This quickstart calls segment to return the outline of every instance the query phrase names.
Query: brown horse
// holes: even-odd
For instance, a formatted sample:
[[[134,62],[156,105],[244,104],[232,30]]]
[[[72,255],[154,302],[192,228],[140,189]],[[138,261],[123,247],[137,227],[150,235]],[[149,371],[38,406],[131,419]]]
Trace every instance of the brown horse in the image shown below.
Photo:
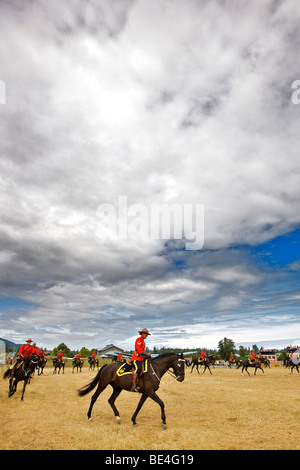
[[[293,373],[293,369],[295,368],[299,374],[299,370],[300,360],[297,358],[290,358],[288,362],[287,367],[290,367],[291,369],[291,374]]]
[[[260,360],[256,360],[255,362],[252,362],[247,359],[241,361],[242,371],[242,375],[245,369],[249,376],[250,375],[247,369],[249,368],[247,367],[255,368],[254,375],[256,375],[257,368],[258,369],[260,369],[264,373]]]
[[[54,368],[53,373],[54,374],[56,374],[58,368],[58,373],[59,375],[61,368],[62,370],[64,375],[64,371],[65,363],[62,358],[57,358],[57,357],[52,359]]]
[[[176,379],[180,382],[184,380],[185,371],[184,366],[185,362],[183,358],[174,353],[166,353],[148,361],[148,371],[138,379],[138,390],[142,395],[135,411],[131,419],[134,426],[136,426],[136,417],[141,408],[148,397],[158,403],[161,409],[162,426],[166,429],[166,418],[164,410],[164,403],[155,392],[159,387],[161,381],[161,377],[167,372],[169,368],[173,369]],[[89,421],[91,418],[92,408],[101,392],[110,384],[113,388],[113,392],[108,401],[114,413],[116,421],[120,424],[120,418],[119,413],[114,403],[122,390],[130,391],[132,384],[132,374],[130,372],[121,376],[117,374],[120,367],[120,363],[112,363],[110,364],[105,364],[100,370],[93,381],[78,391],[79,396],[84,396],[92,390],[98,385],[96,392],[92,396],[89,409],[87,414]]]
[[[199,372],[198,368],[203,365],[205,366],[203,371],[202,374],[208,369],[211,375],[212,375],[210,368],[211,363],[209,357],[208,359],[207,357],[202,359],[198,358],[194,358],[192,361],[192,365],[191,374],[192,372],[194,367],[196,366],[198,374],[199,374]]]
[[[75,366],[77,368],[77,372],[78,374],[78,369],[79,367],[79,372],[81,372],[81,370],[84,364],[84,361],[82,359],[78,358],[75,357],[73,360],[72,364],[73,366],[72,373],[74,373]]]
[[[15,371],[9,369],[3,374],[3,378],[5,379],[9,378],[9,388],[8,397],[10,398],[16,391],[18,382],[22,381],[24,382],[22,391],[21,400],[24,401],[24,395],[27,383],[30,383],[31,375],[34,371],[38,361],[38,357],[34,354],[35,355],[30,356],[23,361]]]
[[[91,356],[88,357],[89,366],[89,370],[93,370],[95,369],[95,365],[99,370],[99,360]]]

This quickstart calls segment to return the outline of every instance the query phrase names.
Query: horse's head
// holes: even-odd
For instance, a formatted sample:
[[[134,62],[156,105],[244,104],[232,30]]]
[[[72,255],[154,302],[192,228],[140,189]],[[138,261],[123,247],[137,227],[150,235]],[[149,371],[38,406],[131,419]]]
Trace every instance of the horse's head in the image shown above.
[[[177,380],[180,382],[181,382],[184,380],[185,376],[185,358],[184,360],[181,356],[177,356],[171,364],[175,375]]]

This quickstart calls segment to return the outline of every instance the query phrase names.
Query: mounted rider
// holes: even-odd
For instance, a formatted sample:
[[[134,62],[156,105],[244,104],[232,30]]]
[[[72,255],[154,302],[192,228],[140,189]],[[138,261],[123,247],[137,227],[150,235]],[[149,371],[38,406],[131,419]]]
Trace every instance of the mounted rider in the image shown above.
[[[33,351],[33,346],[29,343],[32,343],[32,339],[30,338],[26,341],[26,345],[25,343],[20,347],[19,351],[19,355],[16,361],[16,362],[11,370],[11,375],[13,375],[15,370],[16,370],[21,363],[26,359],[27,359],[31,356]]]
[[[150,356],[146,351],[145,339],[147,339],[148,335],[151,335],[145,327],[143,330],[139,331],[140,337],[136,339],[135,344],[135,350],[129,362],[133,365],[132,378],[132,382],[131,391],[136,393],[137,389],[137,380],[140,373],[142,369],[142,362]]]
[[[204,360],[208,357],[207,356],[203,349],[202,349],[200,354],[199,361],[200,362],[206,361]]]
[[[257,357],[256,357],[254,349],[253,348],[251,354],[251,358],[250,362],[253,363],[257,362]]]

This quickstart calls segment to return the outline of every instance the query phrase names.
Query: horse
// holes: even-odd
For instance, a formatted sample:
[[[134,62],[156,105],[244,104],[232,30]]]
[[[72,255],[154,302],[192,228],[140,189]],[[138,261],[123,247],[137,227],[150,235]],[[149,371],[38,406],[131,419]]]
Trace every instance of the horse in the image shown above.
[[[175,375],[173,377],[180,382],[184,381],[185,371],[185,359],[174,353],[165,353],[153,359],[149,359],[148,370],[145,374],[138,378],[138,392],[143,394],[131,419],[133,426],[137,426],[136,418],[140,410],[148,397],[150,398],[160,406],[161,412],[162,427],[166,430],[166,419],[163,402],[156,393],[160,385],[162,376],[167,372],[169,368],[173,369]],[[90,383],[78,390],[79,396],[84,396],[92,390],[98,385],[98,387],[92,397],[87,415],[89,421],[91,418],[92,409],[98,397],[105,388],[110,384],[113,388],[113,392],[108,401],[114,413],[117,423],[120,423],[120,415],[114,403],[122,390],[130,391],[132,384],[132,372],[119,376],[117,373],[120,368],[120,363],[111,363],[103,365],[97,375]]]
[[[24,396],[25,390],[27,383],[30,383],[31,375],[34,371],[37,364],[38,359],[37,355],[33,354],[35,355],[30,356],[23,361],[15,371],[9,369],[3,374],[3,378],[5,379],[9,378],[9,388],[8,395],[9,399],[17,390],[17,385],[19,381],[24,381],[21,398],[21,402],[24,400]]]
[[[89,370],[94,370],[96,365],[99,370],[99,360],[95,358],[94,358],[91,356],[88,357],[89,366]]]
[[[260,358],[259,359],[262,365],[264,365],[265,368],[268,367],[270,368],[271,367],[270,362],[270,360],[264,357]]]
[[[203,359],[198,358],[194,358],[192,361],[192,365],[191,374],[192,372],[194,367],[196,366],[198,374],[199,374],[199,365],[204,365],[204,371],[201,373],[203,374],[207,368],[212,376],[212,373],[210,369],[210,364],[211,364],[209,359],[204,357]]]
[[[290,371],[291,375],[293,373],[293,369],[296,368],[297,372],[300,373],[299,370],[300,360],[295,358],[290,358],[288,362],[286,367],[290,367],[291,369],[291,373]]]
[[[42,375],[43,373],[44,368],[47,362],[47,359],[45,357],[41,356],[38,359],[37,367],[38,373],[38,375]]]
[[[78,372],[78,368],[80,369],[79,372],[81,372],[81,370],[84,364],[84,361],[82,359],[78,358],[74,358],[73,361],[73,366],[72,373],[74,373],[74,369],[76,366],[77,370],[77,374]]]
[[[260,369],[264,373],[260,360],[255,360],[257,361],[252,362],[247,359],[245,359],[241,361],[242,371],[242,375],[245,369],[249,376],[250,375],[247,369],[250,367],[255,368],[254,375],[256,375],[257,368],[258,369]]]
[[[237,369],[238,367],[239,369],[240,363],[240,361],[236,359],[229,359],[228,361],[230,369],[231,369],[231,365],[235,364]]]
[[[63,371],[63,375],[64,373],[65,362],[60,358],[54,358],[52,359],[54,368],[53,373],[54,374],[56,374],[57,372],[56,368],[57,370],[58,368],[58,374],[59,374],[62,367]]]

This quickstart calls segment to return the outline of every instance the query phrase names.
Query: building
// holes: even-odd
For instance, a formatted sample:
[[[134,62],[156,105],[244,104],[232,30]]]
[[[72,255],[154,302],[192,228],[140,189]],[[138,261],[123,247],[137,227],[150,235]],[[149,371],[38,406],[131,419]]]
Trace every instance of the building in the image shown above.
[[[123,355],[124,350],[112,344],[108,344],[110,345],[106,345],[103,349],[98,349],[96,350],[96,354],[103,357],[109,357],[116,356],[120,353],[122,353]]]
[[[263,358],[267,359],[272,363],[278,362],[277,361],[277,359],[280,354],[278,350],[274,349],[261,349],[259,352]]]

